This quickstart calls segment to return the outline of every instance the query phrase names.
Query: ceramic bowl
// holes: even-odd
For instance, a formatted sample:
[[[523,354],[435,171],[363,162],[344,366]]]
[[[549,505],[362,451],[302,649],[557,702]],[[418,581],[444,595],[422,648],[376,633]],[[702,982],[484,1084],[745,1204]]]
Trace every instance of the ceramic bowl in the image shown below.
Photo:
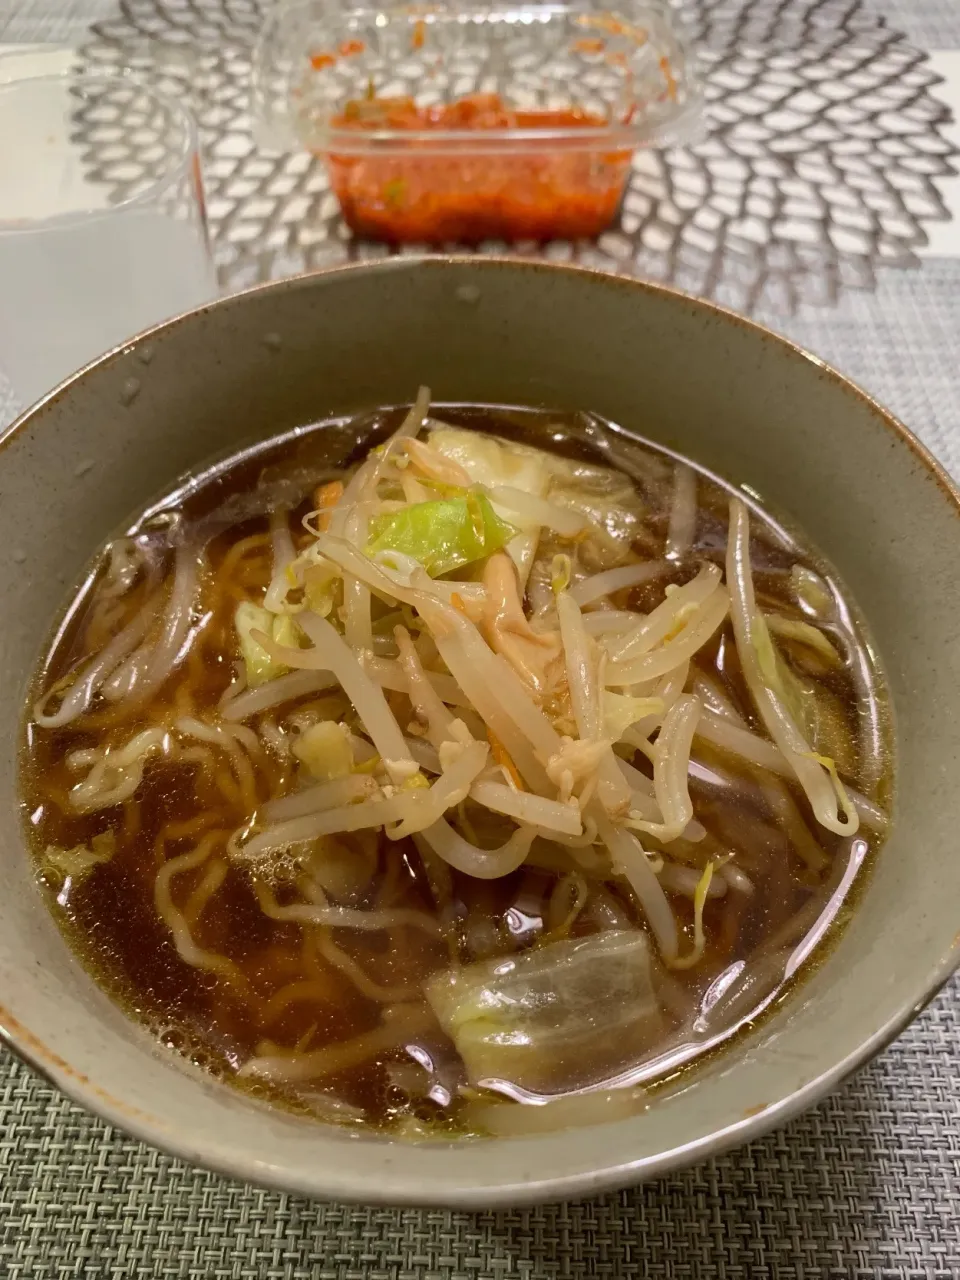
[[[0,648],[0,805],[7,818],[0,831],[0,1021],[8,1043],[75,1100],[118,1126],[182,1158],[247,1180],[324,1198],[478,1208],[581,1196],[653,1177],[756,1136],[805,1109],[891,1040],[941,985],[960,959],[960,785],[960,625],[958,493],[918,442],[872,400],[822,363],[752,323],[667,289],[567,268],[485,260],[395,260],[293,279],[230,298],[160,326],[82,370],[10,428],[0,450],[0,595],[4,603]],[[588,408],[677,450],[750,489],[808,533],[835,566],[867,617],[890,682],[895,709],[898,773],[896,820],[852,919],[826,958],[772,1017],[629,1122],[533,1137],[410,1146],[344,1133],[265,1108],[195,1072],[157,1045],[100,992],[67,948],[33,881],[17,813],[17,738],[28,679],[66,597],[97,545],[184,472],[247,443],[316,419],[408,399],[423,382],[441,399]]]

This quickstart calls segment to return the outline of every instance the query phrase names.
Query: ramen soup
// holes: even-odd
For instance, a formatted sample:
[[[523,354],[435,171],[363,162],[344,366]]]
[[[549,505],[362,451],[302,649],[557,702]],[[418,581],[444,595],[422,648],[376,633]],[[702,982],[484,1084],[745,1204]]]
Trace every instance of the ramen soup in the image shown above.
[[[454,405],[431,409],[425,389],[411,406],[297,431],[188,480],[104,548],[59,627],[30,700],[22,762],[23,810],[40,881],[68,940],[100,983],[169,1049],[241,1089],[314,1117],[416,1137],[449,1133],[510,1134],[628,1113],[779,1001],[849,905],[859,870],[883,838],[890,806],[888,722],[882,683],[859,619],[828,568],[744,494],[588,415]]]

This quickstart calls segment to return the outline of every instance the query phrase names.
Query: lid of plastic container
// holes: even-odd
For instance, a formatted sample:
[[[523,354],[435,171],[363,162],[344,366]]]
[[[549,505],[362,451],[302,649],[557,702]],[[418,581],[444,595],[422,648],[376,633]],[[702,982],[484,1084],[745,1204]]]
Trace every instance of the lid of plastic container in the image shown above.
[[[667,146],[689,141],[700,118],[701,98],[690,50],[668,5],[654,1],[624,4],[616,10],[580,3],[522,3],[509,6],[421,5],[378,9],[344,6],[341,0],[294,0],[280,5],[267,20],[255,53],[253,108],[258,141],[267,149],[362,154],[396,147],[481,152],[563,146],[573,148]]]

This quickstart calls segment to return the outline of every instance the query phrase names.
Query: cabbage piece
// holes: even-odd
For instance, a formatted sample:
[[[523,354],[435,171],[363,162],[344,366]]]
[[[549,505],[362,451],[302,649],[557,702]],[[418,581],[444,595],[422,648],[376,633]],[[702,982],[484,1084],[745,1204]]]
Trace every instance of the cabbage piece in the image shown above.
[[[116,837],[112,829],[92,837],[90,845],[80,844],[69,849],[49,844],[42,855],[42,870],[61,885],[68,879],[75,885],[81,882],[99,865],[110,861],[116,851]]]
[[[472,1084],[495,1088],[506,1084],[536,1094],[553,1094],[602,1082],[636,1062],[649,1048],[661,1028],[661,1015],[651,981],[649,943],[643,932],[612,930],[573,940],[565,939],[509,957],[483,961],[435,976],[425,987],[427,999],[445,1032],[454,1040]]]
[[[429,438],[430,445],[459,465],[474,483],[490,489],[500,486],[508,486],[538,497],[546,497],[550,482],[551,471],[550,464],[551,456],[540,450],[499,439],[485,433],[456,427],[443,426],[432,429]],[[510,519],[519,531],[509,542],[506,550],[517,566],[521,588],[525,587],[536,552],[539,536],[539,526],[527,526],[517,515],[494,502],[493,509],[502,520]]]
[[[349,775],[353,771],[354,762],[353,749],[346,730],[336,721],[326,720],[308,726],[298,737],[293,746],[293,753],[306,767],[311,775],[319,781],[328,781]]]
[[[632,548],[634,538],[643,517],[643,504],[634,482],[621,471],[553,456],[551,469],[550,501],[577,514],[589,524],[593,535],[581,551],[582,562],[584,549],[589,549],[588,571],[602,570],[623,563]]]
[[[809,623],[788,618],[776,613],[766,613],[765,620],[769,632],[783,640],[794,643],[814,654],[829,667],[835,668],[843,664],[836,647],[823,630]]]
[[[235,614],[235,625],[246,673],[247,687],[254,688],[287,672],[289,668],[274,659],[253,637],[252,632],[259,629],[279,644],[291,647],[300,647],[301,632],[292,617],[286,614],[276,615],[265,608],[246,601],[238,605]]]
[[[507,485],[538,496],[545,496],[549,484],[551,456],[540,450],[501,439],[485,433],[463,428],[443,426],[432,429],[428,439],[431,446],[458,464],[474,483],[490,488],[500,485]]]
[[[853,744],[841,705],[835,695],[819,684],[803,679],[780,653],[764,616],[758,611],[755,616],[756,623],[754,644],[763,678],[782,702],[817,754],[834,761],[841,770],[849,772],[854,764]]]
[[[420,563],[432,577],[443,575],[472,562],[485,558],[504,547],[514,537],[515,529],[499,517],[484,494],[472,494],[413,504],[396,512],[380,516],[370,522],[370,540],[366,548],[367,555],[373,557],[384,551],[394,551],[411,557]]]
[[[458,463],[474,483],[489,489],[508,487],[547,500],[554,505],[580,514],[598,536],[590,540],[592,567],[603,568],[620,562],[629,550],[643,511],[635,484],[621,471],[572,459],[473,430],[440,425],[430,432],[430,445]],[[519,569],[521,586],[525,587],[536,551],[539,527],[494,500],[493,507],[501,517],[512,521],[521,532],[506,548]]]

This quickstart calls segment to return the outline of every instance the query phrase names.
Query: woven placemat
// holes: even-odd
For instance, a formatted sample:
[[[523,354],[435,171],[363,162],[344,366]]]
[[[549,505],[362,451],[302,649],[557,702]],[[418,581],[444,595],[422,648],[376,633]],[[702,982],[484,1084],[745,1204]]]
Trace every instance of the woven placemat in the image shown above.
[[[954,49],[960,42],[960,12],[953,0],[868,0],[869,9],[886,18],[907,34],[908,38],[927,49]]]
[[[547,1280],[642,1277],[659,1280],[955,1280],[960,1270],[960,982],[956,979],[892,1048],[835,1096],[785,1129],[729,1155],[654,1184],[587,1202],[498,1214],[399,1211],[316,1203],[227,1182],[150,1150],[84,1114],[7,1055],[0,1054],[0,1278],[204,1280]],[[956,356],[960,331],[960,263],[926,262],[920,271],[884,272],[875,294],[845,292],[834,309],[759,317],[842,368],[903,418],[954,473],[960,476],[960,392]],[[73,40],[110,7],[109,0],[0,0],[0,40]],[[878,0],[871,6],[928,47],[960,46],[960,10],[949,0]]]

